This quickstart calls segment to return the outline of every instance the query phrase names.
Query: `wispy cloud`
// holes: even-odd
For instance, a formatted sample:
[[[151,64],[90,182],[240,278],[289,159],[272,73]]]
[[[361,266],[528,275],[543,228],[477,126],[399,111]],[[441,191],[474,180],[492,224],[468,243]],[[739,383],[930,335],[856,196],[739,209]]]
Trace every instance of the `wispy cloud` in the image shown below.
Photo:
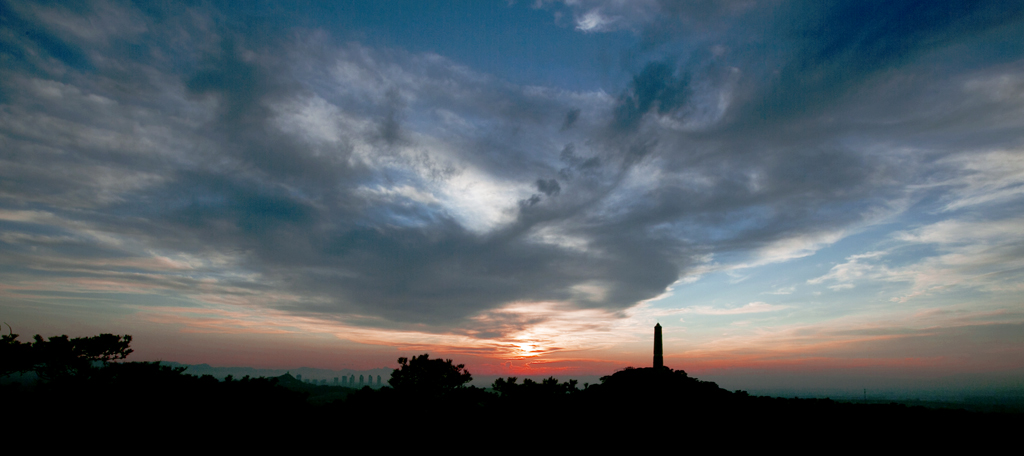
[[[776,288],[771,291],[762,292],[762,294],[777,295],[790,295],[796,290],[796,286],[791,286],[789,287]]]
[[[828,287],[833,290],[849,289],[863,283],[895,282],[909,284],[909,290],[890,299],[894,302],[905,302],[913,298],[958,289],[973,289],[985,292],[1010,292],[1021,289],[1020,282],[1024,274],[1024,265],[1017,253],[1024,247],[1024,235],[1019,228],[1024,221],[1017,217],[984,221],[945,220],[911,230],[894,233],[892,237],[899,247],[849,256],[845,262],[833,266],[827,274],[807,281],[811,285],[832,283]],[[919,256],[912,261],[897,265],[886,263],[885,259],[898,253],[899,248],[905,249],[922,245],[931,245],[935,253]]]
[[[764,302],[752,302],[742,306],[730,308],[723,308],[707,306],[696,306],[680,309],[678,313],[689,313],[701,315],[735,315],[755,313],[772,312],[789,308],[789,306],[768,304]]]

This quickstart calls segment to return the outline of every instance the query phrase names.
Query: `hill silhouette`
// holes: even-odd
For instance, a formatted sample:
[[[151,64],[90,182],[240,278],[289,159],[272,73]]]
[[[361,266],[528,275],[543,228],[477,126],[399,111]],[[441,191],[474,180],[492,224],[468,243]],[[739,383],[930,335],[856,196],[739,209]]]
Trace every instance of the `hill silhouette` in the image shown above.
[[[463,366],[423,354],[393,370],[390,387],[356,389],[303,383],[289,374],[273,378],[192,376],[182,368],[150,363],[100,361],[85,368],[78,357],[56,356],[44,364],[21,363],[21,370],[33,365],[62,375],[40,377],[26,383],[6,382],[0,386],[4,407],[6,435],[21,438],[60,435],[72,440],[116,435],[124,441],[162,436],[203,434],[212,439],[237,439],[240,446],[271,441],[326,440],[339,434],[382,444],[398,436],[436,436],[460,444],[492,444],[515,434],[536,437],[564,448],[606,450],[610,440],[646,443],[665,450],[686,443],[690,449],[711,445],[755,448],[772,442],[794,446],[837,445],[855,431],[883,435],[917,445],[979,437],[990,443],[1010,439],[1024,422],[1024,415],[929,409],[892,404],[851,404],[822,399],[791,399],[751,396],[741,391],[732,392],[669,368],[627,368],[601,378],[601,383],[580,387],[576,381],[497,379],[489,390],[466,385],[471,375]],[[127,353],[123,338],[108,337],[121,351]],[[63,369],[59,362],[73,363],[75,370]]]

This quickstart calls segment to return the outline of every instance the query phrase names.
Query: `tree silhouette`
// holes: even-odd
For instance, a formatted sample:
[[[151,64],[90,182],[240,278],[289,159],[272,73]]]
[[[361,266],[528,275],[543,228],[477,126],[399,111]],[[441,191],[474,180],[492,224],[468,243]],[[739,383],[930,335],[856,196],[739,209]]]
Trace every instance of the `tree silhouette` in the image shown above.
[[[17,340],[19,334],[14,334],[12,330],[9,330],[9,334],[0,336],[0,360],[4,361],[0,364],[0,377],[6,376],[15,373],[22,373],[34,370],[35,365],[32,355],[32,347],[31,343],[25,344]]]
[[[398,359],[400,367],[392,372],[389,383],[396,391],[425,397],[430,396],[441,396],[461,387],[472,380],[471,374],[466,370],[464,364],[454,365],[452,360],[430,359],[428,353],[410,359],[403,357]]]
[[[577,388],[578,380],[572,380],[560,383],[557,378],[551,377],[545,379],[538,383],[530,379],[524,379],[522,384],[517,384],[517,377],[508,377],[507,379],[497,378],[491,387],[505,398],[532,400],[550,400],[580,392]]]
[[[97,363],[105,364],[113,360],[124,360],[133,350],[128,348],[133,336],[127,335],[101,334],[97,336],[70,339],[67,335],[55,336],[45,339],[37,334],[33,342],[23,343],[17,340],[19,335],[11,332],[0,339],[0,359],[4,360],[0,369],[0,377],[19,372],[35,371],[40,378],[47,381],[81,375],[92,370]]]

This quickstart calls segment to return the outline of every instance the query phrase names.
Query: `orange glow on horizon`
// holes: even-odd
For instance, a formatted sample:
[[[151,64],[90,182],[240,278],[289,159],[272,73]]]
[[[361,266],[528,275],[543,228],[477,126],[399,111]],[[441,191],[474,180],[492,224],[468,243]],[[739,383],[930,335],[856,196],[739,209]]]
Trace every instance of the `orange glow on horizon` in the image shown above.
[[[207,303],[202,307],[135,307],[136,313],[124,320],[159,329],[163,341],[146,346],[140,339],[137,356],[188,363],[271,368],[285,367],[350,368],[363,369],[394,368],[397,357],[424,354],[456,361],[478,376],[555,377],[563,380],[579,376],[604,376],[629,366],[648,367],[652,364],[647,310],[643,306],[628,317],[600,322],[607,317],[590,310],[576,315],[575,321],[556,310],[556,304],[521,304],[501,312],[527,315],[542,322],[491,339],[464,333],[434,333],[414,325],[398,329],[382,329],[309,316],[296,316],[279,310]],[[677,338],[666,344],[665,365],[697,377],[732,373],[751,372],[785,375],[854,372],[888,372],[897,376],[930,376],[1012,369],[1019,366],[1020,349],[1005,349],[1001,352],[965,358],[963,353],[919,351],[922,341],[943,336],[931,331],[907,334],[873,334],[863,323],[846,320],[833,324],[792,326],[746,334],[714,336],[705,340]],[[213,353],[203,347],[231,347]],[[168,340],[178,347],[170,352]]]

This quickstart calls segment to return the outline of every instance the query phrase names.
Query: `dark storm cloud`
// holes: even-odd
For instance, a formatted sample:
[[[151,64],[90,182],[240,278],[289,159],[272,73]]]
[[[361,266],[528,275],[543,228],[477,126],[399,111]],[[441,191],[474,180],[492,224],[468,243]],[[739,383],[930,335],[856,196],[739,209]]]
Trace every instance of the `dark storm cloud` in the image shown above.
[[[123,15],[143,18],[144,30],[126,37],[84,29],[75,32],[100,38],[76,42],[31,6],[20,7],[4,24],[3,90],[0,201],[10,236],[0,239],[5,266],[42,264],[29,247],[47,245],[46,262],[63,253],[99,265],[98,258],[145,256],[150,249],[212,260],[196,275],[210,274],[240,295],[274,289],[295,298],[265,304],[292,312],[366,325],[494,335],[476,318],[514,302],[549,301],[617,312],[656,296],[696,266],[701,255],[756,252],[787,240],[811,250],[821,235],[853,227],[904,195],[907,184],[928,178],[918,159],[865,151],[878,142],[906,146],[936,127],[918,119],[910,125],[883,104],[894,103],[874,76],[884,73],[914,79],[930,55],[956,56],[993,43],[1005,27],[1019,27],[1020,8],[1007,3],[1003,16],[984,3],[801,3],[786,6],[713,2],[663,3],[664,17],[650,25],[637,73],[617,97],[515,86],[436,56],[338,42],[329,32],[286,28],[265,15],[249,21],[208,7],[166,7]],[[707,25],[712,41],[690,55],[674,48],[688,32],[668,22],[685,17]],[[184,292],[201,280],[181,274],[163,287]],[[163,284],[155,278],[111,269],[121,280]],[[989,60],[1011,63],[1019,51],[1012,44]],[[962,78],[970,70],[940,58],[937,64]],[[870,124],[879,108],[896,117],[884,125]],[[81,233],[98,233],[131,241],[101,243]],[[913,97],[904,114],[935,101]],[[1003,129],[988,137],[1019,138]],[[759,259],[779,262],[792,252]],[[773,48],[759,63],[757,51]],[[62,10],[63,18],[86,14]],[[761,20],[762,28],[741,28]]]
[[[576,148],[574,143],[569,143],[563,147],[559,156],[560,160],[570,166],[560,169],[559,174],[566,178],[571,179],[575,171],[587,172],[601,168],[601,162],[599,157],[593,157],[585,158],[576,154]]]
[[[214,94],[219,96],[222,121],[235,123],[260,122],[262,118],[246,119],[246,116],[265,116],[264,110],[260,105],[263,98],[269,95],[273,88],[266,73],[256,64],[242,61],[238,53],[244,50],[237,48],[234,40],[229,37],[221,41],[219,50],[205,56],[201,69],[188,77],[186,87],[190,93],[198,95]]]
[[[562,131],[570,129],[576,122],[579,118],[581,111],[579,108],[573,108],[568,111],[565,116],[561,129]]]
[[[899,1],[831,2],[802,1],[782,2],[698,2],[661,0],[656,20],[644,28],[645,44],[640,50],[653,55],[687,56],[689,65],[699,67],[701,61],[716,60],[737,66],[745,73],[744,104],[732,108],[739,124],[762,122],[774,124],[791,122],[793,118],[820,115],[819,110],[832,108],[877,76],[892,77],[888,71],[906,72],[930,54],[953,52],[932,61],[930,72],[952,64],[952,72],[1017,60],[1024,49],[1024,45],[1010,37],[1020,33],[1024,7],[1019,1]],[[713,58],[705,51],[715,47],[722,55]]]
[[[815,111],[827,107],[873,76],[888,70],[911,64],[925,53],[984,34],[1005,25],[1019,25],[1024,9],[1020,2],[949,1],[859,2],[811,2],[786,5],[793,10],[785,12],[799,18],[791,24],[782,24],[780,35],[793,40],[798,47],[771,82],[763,101],[754,105],[754,112],[762,118],[776,120]]]
[[[380,124],[380,138],[388,144],[394,144],[402,140],[402,136],[401,127],[399,121],[400,112],[403,106],[402,100],[397,92],[392,89],[387,92],[388,105],[388,110]]]
[[[943,116],[949,109],[942,100],[922,98],[897,106],[885,91],[893,91],[892,81],[904,81],[900,96],[926,90],[955,93],[956,89],[930,79],[936,64],[949,74],[962,74],[997,63],[1021,58],[1019,44],[1000,45],[1001,51],[960,59],[970,46],[999,43],[1021,28],[1021,5],[953,2],[806,2],[775,3],[683,2],[660,1],[660,18],[646,28],[642,51],[654,56],[670,55],[682,62],[675,66],[662,58],[643,65],[628,90],[619,98],[615,113],[615,126],[636,128],[645,116],[655,115],[677,127],[676,132],[659,132],[656,155],[663,170],[688,174],[700,169],[714,182],[702,188],[669,179],[647,195],[629,217],[633,222],[677,226],[680,235],[717,244],[716,250],[754,249],[774,241],[853,226],[873,211],[903,196],[908,183],[938,169],[907,156],[868,154],[861,148],[876,143],[917,147],[925,130],[934,136],[936,126],[918,123],[922,109]],[[700,94],[720,93],[732,100],[719,113],[701,106]],[[1004,143],[977,135],[958,147],[984,147]],[[945,153],[959,151],[947,137],[941,143]],[[751,227],[728,235],[721,238],[725,226]],[[730,87],[728,67],[741,76]],[[995,120],[1003,114],[988,112],[978,114]],[[884,129],[872,120],[888,116]],[[930,85],[927,90],[909,81]]]
[[[545,179],[537,179],[536,184],[537,190],[543,193],[548,196],[553,196],[558,194],[561,190],[561,188],[557,181],[553,179],[543,180]]]
[[[28,149],[42,143],[72,153],[73,161],[52,164],[63,167],[91,164],[112,175],[153,174],[153,179],[133,191],[116,191],[108,202],[85,196],[96,208],[83,213],[67,195],[78,192],[100,195],[102,184],[93,179],[49,178],[34,185],[8,187],[15,200],[39,199],[46,192],[54,195],[42,203],[52,214],[73,221],[53,228],[56,234],[76,232],[76,223],[117,236],[131,237],[152,248],[202,257],[225,255],[237,258],[242,270],[262,276],[262,284],[230,283],[244,289],[274,286],[300,296],[295,304],[278,304],[292,312],[325,315],[371,315],[385,318],[383,325],[422,324],[439,328],[462,325],[467,317],[520,300],[578,300],[582,306],[621,306],[604,298],[576,298],[571,289],[576,284],[607,276],[608,287],[633,287],[615,277],[616,260],[595,267],[591,254],[527,240],[528,224],[489,234],[471,233],[442,209],[401,199],[374,200],[364,189],[387,184],[390,176],[353,158],[346,140],[393,144],[405,138],[399,121],[407,105],[400,92],[414,90],[423,104],[442,107],[483,126],[478,136],[470,129],[467,147],[453,156],[502,177],[519,177],[542,168],[521,148],[518,129],[542,127],[570,109],[562,103],[524,95],[516,88],[493,80],[465,81],[477,87],[443,86],[461,77],[442,60],[409,61],[410,55],[373,55],[369,57],[408,66],[422,65],[439,78],[418,81],[426,87],[388,89],[379,110],[327,92],[334,104],[383,123],[332,146],[313,145],[300,135],[282,133],[275,126],[281,102],[309,94],[310,87],[290,78],[286,66],[297,63],[274,58],[288,43],[252,44],[254,37],[230,28],[218,29],[214,43],[191,54],[196,60],[175,68],[154,68],[130,61],[146,70],[177,71],[160,75],[184,88],[186,97],[175,101],[179,113],[186,113],[198,103],[216,107],[195,123],[179,118],[167,126],[187,143],[161,157],[149,151],[106,149],[91,136],[115,135],[121,143],[145,141],[130,129],[110,128],[111,119],[138,117],[129,107],[144,105],[152,93],[102,91],[102,87],[90,86],[118,106],[100,122],[89,117],[88,94],[68,83],[54,83],[39,90],[61,90],[59,103],[30,108],[48,122],[68,125],[74,147],[37,134],[42,124],[26,125],[26,132],[6,137],[18,145],[10,149],[7,158],[20,166],[40,167],[40,177],[52,173],[55,168],[33,160]],[[458,173],[435,157],[421,155],[411,162],[394,161],[443,181]],[[535,186],[545,196],[556,196],[561,188],[555,179],[543,179]],[[131,248],[109,246],[104,256],[133,256]],[[78,79],[104,79],[111,70],[102,67]],[[327,54],[321,62],[299,62],[328,68],[335,64]],[[171,104],[145,115],[174,114]],[[539,195],[525,199],[527,207],[541,204]],[[553,212],[547,209],[540,218],[551,220]],[[138,278],[138,284],[151,284],[152,278]],[[119,280],[133,281],[131,275],[118,274]],[[159,33],[159,25],[150,22],[152,33]],[[32,102],[26,97],[13,110]],[[475,98],[467,99],[462,92],[469,90]]]

